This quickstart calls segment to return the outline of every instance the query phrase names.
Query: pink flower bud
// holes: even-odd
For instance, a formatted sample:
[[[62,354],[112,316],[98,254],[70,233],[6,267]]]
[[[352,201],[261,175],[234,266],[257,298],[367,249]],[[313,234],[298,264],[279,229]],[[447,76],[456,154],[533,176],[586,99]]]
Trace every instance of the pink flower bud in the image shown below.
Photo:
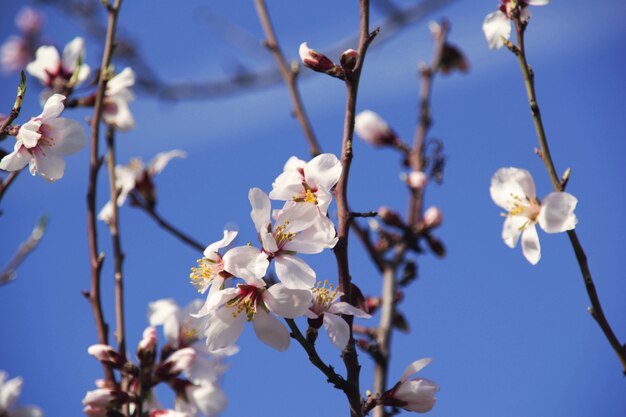
[[[150,413],[150,417],[192,417],[192,415],[186,412],[182,412],[173,410],[165,409],[161,409],[157,410],[151,410]]]
[[[316,71],[321,72],[327,72],[334,69],[336,65],[329,58],[313,49],[309,48],[306,42],[303,42],[300,46],[299,50],[299,54],[302,61],[304,65]]]
[[[112,390],[105,388],[99,388],[95,390],[88,391],[82,401],[83,405],[98,408],[109,406],[107,405],[116,398]]]
[[[93,356],[97,359],[102,362],[108,363],[117,368],[121,368],[125,362],[124,358],[115,351],[111,346],[102,344],[96,344],[88,347],[88,353]]]
[[[394,132],[390,129],[388,125],[379,115],[374,112],[369,110],[365,110],[358,114],[355,119],[355,129],[357,134],[366,142],[374,146],[392,145],[396,142],[397,138]]]
[[[156,328],[151,326],[144,329],[143,336],[138,346],[138,352],[153,350],[155,349],[157,339]]]
[[[191,365],[195,358],[196,354],[194,348],[186,348],[180,349],[171,354],[165,361],[158,366],[155,372],[158,378],[162,380],[167,380],[175,377],[182,372],[190,368]]]
[[[341,65],[345,71],[352,71],[354,68],[359,57],[359,53],[353,49],[345,50],[341,56],[340,61]]]
[[[391,389],[382,394],[380,399],[379,404],[403,408],[407,410],[422,413],[430,411],[433,407],[436,401],[435,393],[439,390],[439,386],[434,382],[424,378],[408,378],[430,363],[431,359],[426,358],[414,362],[406,368],[398,383]]]
[[[435,206],[430,206],[425,212],[423,218],[425,228],[432,228],[436,227],[440,225],[442,221],[443,215],[440,209]]]
[[[15,21],[16,25],[23,33],[28,34],[34,34],[40,32],[44,24],[45,19],[43,14],[37,10],[30,7],[23,7],[20,11],[16,17]]]
[[[423,190],[428,182],[428,176],[424,172],[420,171],[412,171],[407,177],[406,182],[412,189],[417,190]]]
[[[84,407],[83,411],[87,416],[92,417],[106,417],[107,413],[107,409],[102,407],[95,407],[90,405],[86,405],[88,406]]]

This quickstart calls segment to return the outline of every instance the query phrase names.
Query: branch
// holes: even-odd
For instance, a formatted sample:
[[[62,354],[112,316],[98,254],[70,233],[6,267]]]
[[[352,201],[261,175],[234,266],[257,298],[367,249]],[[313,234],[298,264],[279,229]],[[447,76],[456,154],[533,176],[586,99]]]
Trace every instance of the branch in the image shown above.
[[[8,116],[0,126],[0,140],[6,136],[6,130],[17,117],[21,109],[23,99],[25,94],[26,88],[26,79],[24,71],[20,71],[20,82],[17,88],[17,92],[15,101],[13,106]]]
[[[292,69],[284,57],[273,28],[264,0],[255,0],[255,4],[258,16],[266,36],[265,46],[272,54],[277,62],[281,76],[288,88],[294,107],[294,115],[298,120],[302,128],[309,146],[309,152],[312,157],[319,155],[321,151],[311,125],[304,108],[296,81],[298,73],[298,69]]]
[[[0,184],[0,200],[2,199],[5,193],[9,187],[13,182],[22,170],[17,170],[19,171],[14,171],[9,174],[5,180],[1,183]]]
[[[518,51],[517,55],[523,76],[532,116],[541,149],[541,155],[555,191],[563,191],[564,185],[559,178],[551,156],[545,131],[543,124],[534,86],[534,74],[526,60],[524,38],[525,24],[521,20],[518,9],[513,15],[513,20],[516,28],[518,43]],[[626,374],[626,346],[619,341],[604,314],[588,264],[587,258],[583,248],[578,238],[575,230],[569,230],[567,233],[576,256],[590,301],[592,306],[587,308],[600,327],[617,355],[622,367],[624,374]]]
[[[29,254],[36,248],[43,237],[47,226],[47,216],[42,216],[26,241],[20,245],[17,251],[0,274],[0,285],[7,284],[15,279],[16,275],[16,270]]]

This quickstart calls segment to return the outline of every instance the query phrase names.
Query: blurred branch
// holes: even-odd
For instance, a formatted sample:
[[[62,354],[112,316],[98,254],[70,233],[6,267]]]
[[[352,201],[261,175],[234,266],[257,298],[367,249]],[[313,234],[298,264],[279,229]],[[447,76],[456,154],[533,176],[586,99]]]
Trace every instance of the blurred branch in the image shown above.
[[[242,71],[229,78],[218,80],[208,80],[197,82],[170,82],[160,79],[143,57],[136,43],[127,37],[117,37],[115,56],[134,68],[138,75],[137,88],[160,99],[175,100],[202,99],[214,99],[250,91],[256,89],[272,87],[280,83],[282,79],[280,69],[272,68],[250,71]],[[375,47],[394,37],[404,28],[425,18],[436,11],[452,3],[457,0],[419,0],[414,4],[402,9],[398,8],[388,9],[396,11],[374,24],[381,29],[381,34],[377,39]],[[98,0],[37,0],[37,2],[49,5],[57,8],[78,22],[89,36],[99,41],[103,36],[105,29],[98,19],[100,8]],[[358,42],[358,34],[347,37],[341,41],[322,50],[328,55],[338,55]],[[301,77],[311,76],[311,72],[300,73]]]
[[[551,156],[535,90],[534,79],[534,73],[526,60],[524,35],[527,22],[521,21],[519,5],[512,16],[516,29],[518,44],[515,54],[518,59],[523,76],[530,107],[533,120],[541,149],[541,157],[545,165],[554,189],[558,192],[563,191],[565,185],[561,180],[558,175]],[[589,298],[592,306],[587,309],[600,327],[619,359],[624,374],[626,374],[626,346],[620,342],[610,325],[605,315],[591,274],[586,255],[575,230],[567,230],[568,236],[575,253]]]
[[[0,285],[6,284],[14,280],[16,276],[16,270],[30,253],[37,247],[44,235],[48,221],[47,216],[42,216],[26,241],[21,244],[16,252],[2,272],[0,272]]]
[[[22,170],[17,170],[19,171],[14,171],[10,173],[2,183],[0,183],[0,199],[1,201],[5,193],[9,187],[13,182]]]

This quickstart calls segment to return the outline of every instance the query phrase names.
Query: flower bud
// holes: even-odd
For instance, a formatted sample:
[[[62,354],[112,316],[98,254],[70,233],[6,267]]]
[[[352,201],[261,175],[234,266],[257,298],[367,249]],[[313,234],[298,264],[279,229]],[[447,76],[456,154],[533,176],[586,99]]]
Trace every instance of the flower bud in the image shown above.
[[[343,79],[345,75],[343,69],[337,65],[325,55],[320,53],[313,49],[309,48],[306,42],[303,42],[300,46],[299,53],[302,63],[309,68],[317,72],[322,72],[335,77]]]
[[[439,390],[439,386],[434,382],[424,378],[408,378],[430,363],[431,359],[426,358],[414,362],[406,368],[398,383],[391,389],[382,394],[379,401],[379,405],[384,405],[403,408],[407,410],[422,413],[430,411],[433,407],[436,401],[435,393]]]
[[[469,62],[465,56],[459,48],[452,44],[446,43],[443,48],[442,53],[439,64],[439,69],[442,74],[448,74],[455,70],[465,73],[469,70]]]
[[[113,390],[106,388],[99,388],[95,390],[88,391],[82,401],[83,405],[92,407],[93,408],[99,408],[106,407],[113,401],[120,401],[124,402],[128,400],[128,394],[122,391],[117,390]]]
[[[407,184],[414,190],[418,191],[424,189],[428,182],[428,176],[424,172],[420,171],[411,171],[406,178]]]
[[[141,360],[141,358],[154,353],[157,339],[156,328],[151,325],[144,330],[142,338],[138,345],[137,355]]]
[[[120,369],[124,364],[126,362],[124,358],[111,347],[112,346],[101,344],[93,344],[88,349],[88,353],[103,363],[108,364],[117,369]]]
[[[179,349],[173,353],[162,363],[158,367],[155,372],[160,379],[165,380],[173,378],[190,367],[195,358],[196,354],[194,348],[187,348]]]
[[[399,227],[403,227],[404,223],[400,215],[396,212],[387,207],[380,207],[377,211],[379,216],[384,223],[391,226]]]
[[[355,67],[359,57],[359,55],[357,51],[353,49],[349,49],[344,51],[340,58],[340,62],[343,69],[347,72],[352,72]]]
[[[394,132],[390,129],[388,125],[379,115],[374,112],[369,110],[365,110],[358,114],[355,119],[355,132],[365,141],[374,146],[394,145],[397,141],[397,137]]]
[[[429,228],[434,228],[440,225],[442,221],[443,215],[440,209],[435,206],[430,206],[425,212],[423,216],[424,227]]]

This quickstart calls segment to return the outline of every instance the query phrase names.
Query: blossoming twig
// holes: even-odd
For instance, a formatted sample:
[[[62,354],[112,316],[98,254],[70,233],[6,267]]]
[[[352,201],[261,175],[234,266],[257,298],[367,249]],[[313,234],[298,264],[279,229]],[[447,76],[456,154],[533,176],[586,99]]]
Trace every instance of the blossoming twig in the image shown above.
[[[280,73],[284,81],[287,86],[294,106],[293,113],[298,120],[303,130],[309,146],[309,152],[312,158],[319,155],[321,151],[310,122],[304,108],[296,81],[298,75],[298,71],[293,69],[287,62],[283,54],[274,31],[264,0],[256,0],[255,4],[258,16],[266,36],[265,45],[277,61]]]
[[[108,20],[104,51],[100,69],[96,99],[94,105],[94,112],[91,122],[91,146],[89,176],[87,196],[88,230],[89,249],[91,268],[91,289],[88,297],[91,304],[97,328],[99,343],[108,345],[108,328],[103,315],[100,293],[100,282],[103,257],[98,252],[96,220],[96,193],[98,172],[101,164],[98,149],[99,130],[103,107],[103,102],[106,85],[106,75],[111,59],[118,14],[121,4],[121,0],[115,0],[114,5],[108,9]],[[115,384],[115,379],[111,367],[103,364],[106,379],[109,384]]]
[[[0,140],[4,138],[6,134],[5,130],[10,126],[12,122],[16,119],[20,112],[23,99],[26,89],[26,79],[24,71],[21,71],[20,76],[20,82],[17,88],[17,92],[15,101],[13,106],[8,117],[4,121],[0,127]]]
[[[523,76],[532,116],[541,149],[541,157],[545,165],[555,191],[563,191],[565,182],[560,180],[553,162],[548,145],[547,138],[543,124],[534,86],[534,74],[527,62],[525,51],[524,34],[527,23],[521,19],[519,7],[511,14],[516,29],[518,45],[516,55],[518,59]],[[568,230],[567,233],[576,256],[591,304],[588,310],[599,325],[620,360],[624,372],[626,375],[626,346],[619,341],[604,314],[588,264],[586,255],[575,230]]]
[[[15,279],[16,269],[24,260],[37,246],[43,237],[44,235],[47,224],[47,217],[43,215],[33,230],[26,241],[21,244],[17,251],[0,274],[0,285],[7,284]]]

